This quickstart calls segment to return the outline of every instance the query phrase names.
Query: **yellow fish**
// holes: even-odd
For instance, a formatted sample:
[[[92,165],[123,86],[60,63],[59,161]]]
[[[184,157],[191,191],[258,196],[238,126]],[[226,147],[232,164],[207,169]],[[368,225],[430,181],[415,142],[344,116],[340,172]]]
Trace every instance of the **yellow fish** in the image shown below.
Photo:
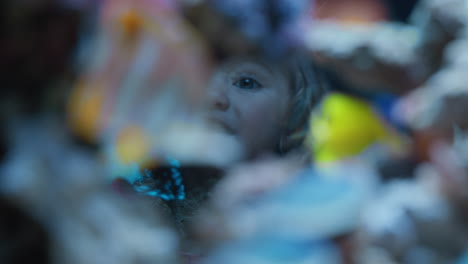
[[[315,161],[319,163],[337,161],[349,157],[357,155],[370,146],[376,143],[392,144],[396,141],[396,136],[390,132],[388,128],[378,115],[367,102],[358,98],[340,93],[332,93],[325,98],[319,111],[312,113],[310,120],[310,131],[306,141],[307,146],[313,151],[315,157]]]

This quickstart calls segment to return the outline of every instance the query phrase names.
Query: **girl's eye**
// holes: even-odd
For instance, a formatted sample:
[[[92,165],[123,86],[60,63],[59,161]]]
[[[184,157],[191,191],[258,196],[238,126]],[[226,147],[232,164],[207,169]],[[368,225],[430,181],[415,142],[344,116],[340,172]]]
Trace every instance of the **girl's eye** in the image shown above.
[[[262,87],[262,86],[258,81],[253,78],[249,77],[241,77],[241,78],[237,80],[232,84],[235,86],[242,89],[257,89]]]

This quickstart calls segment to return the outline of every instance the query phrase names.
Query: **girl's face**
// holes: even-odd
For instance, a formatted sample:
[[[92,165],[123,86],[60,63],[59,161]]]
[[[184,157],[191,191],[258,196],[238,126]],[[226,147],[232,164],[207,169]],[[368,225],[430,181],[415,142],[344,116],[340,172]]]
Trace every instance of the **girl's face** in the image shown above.
[[[210,83],[209,91],[209,109],[207,115],[208,121],[236,139],[243,145],[250,159],[263,153],[274,151],[278,144],[281,133],[287,120],[290,97],[289,81],[286,74],[280,67],[273,64],[267,64],[259,60],[253,60],[242,59],[227,62],[214,73]]]

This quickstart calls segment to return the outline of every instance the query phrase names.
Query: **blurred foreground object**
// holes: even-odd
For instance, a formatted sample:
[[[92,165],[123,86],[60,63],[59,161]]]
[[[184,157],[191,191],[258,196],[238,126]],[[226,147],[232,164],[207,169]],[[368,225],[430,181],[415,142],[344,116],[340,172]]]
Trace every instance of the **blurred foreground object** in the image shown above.
[[[351,24],[365,24],[385,21],[388,16],[386,8],[381,0],[355,0],[351,1],[341,0],[316,0],[315,7],[313,10],[313,18],[323,20],[325,19],[330,20],[335,20],[340,23]]]
[[[444,67],[429,78],[427,82],[407,96],[402,102],[399,107],[399,113],[402,119],[413,128],[417,130],[431,130],[441,134],[451,134],[455,126],[463,130],[468,129],[468,124],[465,117],[466,104],[468,99],[468,80],[466,72],[468,65],[468,38],[463,38],[452,42],[447,48],[444,54]]]
[[[225,0],[206,0],[190,5],[185,11],[187,18],[199,31],[207,42],[216,59],[221,60],[231,57],[253,56],[264,57],[274,60],[281,60],[293,53],[302,45],[302,27],[304,23],[310,20],[310,10],[314,8],[315,0],[298,0],[294,1],[282,0],[271,1],[265,0],[251,1]]]
[[[207,263],[214,263],[223,259],[235,263],[242,261],[250,263],[343,263],[352,253],[340,243],[338,238],[352,233],[357,227],[363,197],[353,185],[341,179],[323,178],[311,169],[299,172],[293,161],[271,160],[240,168],[227,176],[215,190],[212,199],[195,223],[195,238],[202,240],[193,244],[199,247],[214,248],[214,255],[208,257]],[[247,250],[242,244],[252,244]]]
[[[468,230],[466,224],[466,208],[459,207],[452,197],[462,189],[466,189],[466,182],[458,182],[459,186],[455,189],[447,190],[447,184],[452,185],[446,175],[441,174],[439,170],[431,164],[424,164],[419,167],[415,179],[396,180],[382,186],[374,199],[369,200],[368,207],[364,210],[363,225],[361,237],[364,246],[359,252],[359,263],[373,263],[385,261],[400,263],[451,263],[461,257],[466,248]]]
[[[342,75],[347,80],[362,88],[373,90],[401,93],[406,92],[419,86],[442,66],[444,50],[454,39],[461,39],[466,37],[466,31],[468,15],[468,8],[466,2],[462,0],[450,0],[446,1],[430,0],[421,0],[413,13],[411,24],[386,23],[362,25],[346,25],[329,22],[315,22],[306,37],[307,46],[311,49],[314,56],[322,64],[330,67]]]
[[[70,113],[71,123],[79,135],[88,140],[102,140],[103,134],[108,135],[110,131],[117,129],[128,123],[137,124],[152,133],[161,122],[167,122],[172,119],[177,120],[184,117],[185,112],[193,109],[202,96],[210,60],[196,35],[184,22],[177,10],[170,2],[158,1],[105,1],[101,7],[101,13],[99,17],[99,26],[89,42],[84,44],[86,48],[83,52],[81,61],[84,74],[70,98]],[[155,114],[159,116],[149,118]]]
[[[0,181],[0,195],[8,199],[38,220],[47,230],[51,245],[51,259],[56,263],[176,263],[178,242],[175,234],[166,223],[158,204],[130,196],[124,197],[111,191],[105,176],[105,170],[92,153],[74,146],[62,125],[53,118],[37,120],[18,121],[10,125],[10,152],[1,168]]]

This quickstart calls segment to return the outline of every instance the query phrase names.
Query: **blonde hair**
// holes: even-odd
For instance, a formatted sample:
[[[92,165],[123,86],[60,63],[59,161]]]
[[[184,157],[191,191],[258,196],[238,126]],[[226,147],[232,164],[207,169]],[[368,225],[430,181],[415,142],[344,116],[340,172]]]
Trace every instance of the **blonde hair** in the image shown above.
[[[327,91],[327,87],[324,75],[312,61],[309,56],[305,56],[300,54],[295,54],[288,59],[286,65],[290,82],[291,94],[292,96],[289,111],[289,117],[285,126],[285,130],[279,144],[279,152],[282,154],[286,153],[301,146],[308,133],[309,127],[309,119],[311,112],[318,104]]]

